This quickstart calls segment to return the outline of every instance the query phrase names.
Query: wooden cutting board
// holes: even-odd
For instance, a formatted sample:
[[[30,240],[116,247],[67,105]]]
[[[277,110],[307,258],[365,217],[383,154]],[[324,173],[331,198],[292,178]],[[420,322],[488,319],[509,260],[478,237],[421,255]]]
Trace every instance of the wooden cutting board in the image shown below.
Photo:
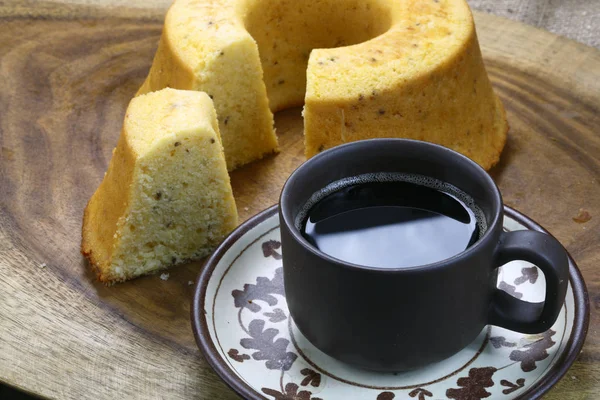
[[[81,220],[85,204],[101,180],[119,134],[126,106],[147,74],[158,40],[164,15],[162,11],[72,6],[18,1],[0,7],[0,380],[43,396],[78,399],[143,398],[181,398],[224,399],[237,398],[210,369],[195,345],[189,321],[191,285],[201,267],[200,261],[171,270],[167,282],[154,275],[108,288],[97,283],[79,252]],[[600,321],[596,311],[600,301],[600,51],[515,22],[479,13],[475,15],[485,62],[494,85],[506,107],[511,130],[500,164],[491,173],[503,192],[505,202],[540,222],[562,241],[574,257],[586,278],[593,307],[590,331],[585,349],[571,371],[546,398],[551,399],[579,399],[600,397]],[[281,154],[247,166],[231,174],[241,220],[275,203],[285,178],[304,160],[300,109],[293,109],[277,114],[276,123],[282,150]],[[573,219],[583,207],[593,217],[587,223],[576,223]]]

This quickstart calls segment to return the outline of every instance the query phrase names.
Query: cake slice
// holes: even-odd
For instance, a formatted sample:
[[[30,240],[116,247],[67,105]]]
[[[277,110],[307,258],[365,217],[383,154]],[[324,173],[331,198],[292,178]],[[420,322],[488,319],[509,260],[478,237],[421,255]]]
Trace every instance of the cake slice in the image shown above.
[[[123,281],[208,255],[216,246],[237,224],[237,212],[228,175],[214,107],[208,95],[202,92],[165,89],[134,98],[127,109],[121,134],[104,178],[85,209],[82,234],[82,251],[96,271],[100,282],[111,283]]]
[[[251,36],[242,29],[236,29],[222,19],[232,11],[232,4],[219,3],[186,1],[175,2],[167,14],[162,35],[148,76],[137,95],[170,87],[178,89],[204,91],[213,99],[217,114],[227,164],[230,171],[270,154],[278,152],[278,143],[274,128],[273,116],[270,110],[257,48]]]

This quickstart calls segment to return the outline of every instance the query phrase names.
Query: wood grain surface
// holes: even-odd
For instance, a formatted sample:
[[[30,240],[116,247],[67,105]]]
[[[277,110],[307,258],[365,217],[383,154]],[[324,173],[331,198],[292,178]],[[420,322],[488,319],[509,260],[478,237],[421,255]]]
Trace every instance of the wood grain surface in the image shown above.
[[[20,1],[9,6],[0,4],[0,381],[45,397],[70,399],[161,398],[235,399],[236,395],[224,385],[210,369],[194,343],[189,316],[192,285],[202,264],[198,262],[172,269],[167,282],[154,275],[108,288],[97,283],[79,252],[81,220],[85,204],[101,180],[118,137],[126,106],[146,75],[159,38],[164,13],[149,9],[105,8]],[[478,32],[489,74],[506,107],[511,130],[500,164],[492,172],[507,204],[529,215],[557,236],[576,259],[589,287],[592,309],[590,331],[582,355],[564,379],[545,398],[550,399],[600,399],[600,240],[600,51],[512,21],[476,13]],[[277,114],[276,123],[282,150],[280,154],[237,170],[231,176],[242,221],[275,202],[285,178],[304,160],[300,109],[292,109]],[[593,217],[586,224],[573,221],[582,207]]]

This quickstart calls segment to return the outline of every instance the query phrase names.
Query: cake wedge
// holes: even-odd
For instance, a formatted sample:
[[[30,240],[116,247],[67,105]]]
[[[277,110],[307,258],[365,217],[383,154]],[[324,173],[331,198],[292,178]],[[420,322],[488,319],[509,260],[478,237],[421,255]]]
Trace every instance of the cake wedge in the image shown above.
[[[209,96],[202,92],[177,90],[169,88],[132,98],[127,110],[121,134],[103,180],[89,201],[84,213],[81,250],[96,272],[99,280],[107,284],[123,281],[208,255],[216,246],[237,224],[237,211],[228,174],[214,106]]]

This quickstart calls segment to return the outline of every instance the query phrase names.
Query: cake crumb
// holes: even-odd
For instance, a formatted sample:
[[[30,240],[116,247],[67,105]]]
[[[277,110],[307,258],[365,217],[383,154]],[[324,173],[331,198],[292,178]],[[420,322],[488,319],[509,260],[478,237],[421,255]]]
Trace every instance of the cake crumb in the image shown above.
[[[39,266],[40,269],[42,269],[46,268],[47,264],[45,263],[41,263]]]
[[[592,219],[590,212],[582,208],[580,208],[578,214],[574,217],[572,218],[574,222],[581,223],[585,223]]]
[[[194,282],[192,281],[188,281],[188,285],[190,286],[194,284]]]
[[[165,281],[169,279],[169,273],[164,273],[160,275],[160,279]]]
[[[248,207],[244,207],[244,211],[249,211],[249,208]]]

